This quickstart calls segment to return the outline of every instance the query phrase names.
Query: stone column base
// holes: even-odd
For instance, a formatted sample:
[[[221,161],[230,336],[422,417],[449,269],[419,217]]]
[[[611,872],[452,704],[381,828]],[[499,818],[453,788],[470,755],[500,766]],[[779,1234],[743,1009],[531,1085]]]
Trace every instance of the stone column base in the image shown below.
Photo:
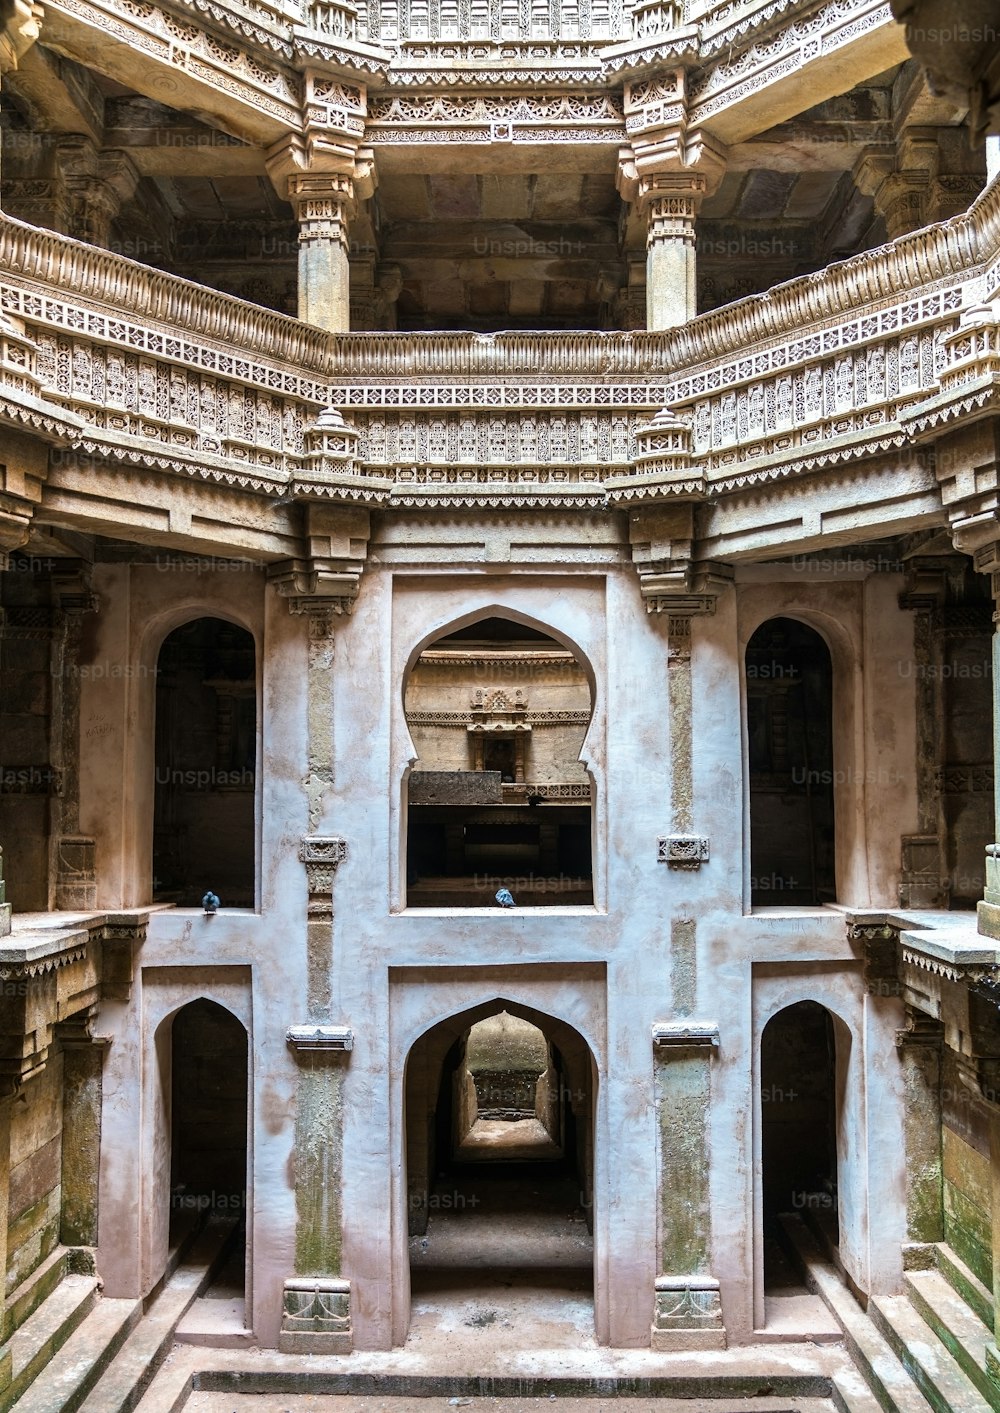
[[[12,904],[0,904],[0,937],[5,937],[11,934],[11,924]]]
[[[278,1338],[279,1352],[298,1354],[347,1354],[353,1350],[353,1336],[350,1313],[350,1281],[333,1277],[294,1277],[284,1283],[281,1327]]]
[[[651,1349],[660,1352],[675,1350],[724,1349],[728,1345],[723,1320],[719,1282],[712,1277],[663,1275],[656,1278],[654,1322],[651,1331]]]

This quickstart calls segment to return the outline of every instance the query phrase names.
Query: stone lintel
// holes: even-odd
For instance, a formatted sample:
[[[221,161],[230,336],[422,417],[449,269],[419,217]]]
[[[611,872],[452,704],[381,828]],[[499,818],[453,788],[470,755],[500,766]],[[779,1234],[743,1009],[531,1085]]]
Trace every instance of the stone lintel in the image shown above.
[[[344,1026],[320,1025],[291,1026],[286,1033],[286,1041],[298,1054],[307,1052],[333,1054],[340,1054],[352,1051],[354,1038],[352,1029]]]
[[[688,1049],[703,1049],[718,1050],[720,1043],[719,1027],[716,1021],[685,1020],[677,1022],[656,1022],[652,1028],[652,1037],[654,1048],[658,1051],[666,1051]]]

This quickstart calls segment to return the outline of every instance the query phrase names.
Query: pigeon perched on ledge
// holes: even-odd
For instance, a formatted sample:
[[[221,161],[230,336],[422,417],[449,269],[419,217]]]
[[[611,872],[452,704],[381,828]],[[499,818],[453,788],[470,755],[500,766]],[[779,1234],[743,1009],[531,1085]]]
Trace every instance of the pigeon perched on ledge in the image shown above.
[[[505,887],[501,887],[495,894],[496,901],[501,907],[508,908],[512,908],[516,906],[515,900],[509,890]]]
[[[214,914],[218,909],[220,905],[220,898],[210,890],[204,896],[202,900],[202,906],[206,914]]]

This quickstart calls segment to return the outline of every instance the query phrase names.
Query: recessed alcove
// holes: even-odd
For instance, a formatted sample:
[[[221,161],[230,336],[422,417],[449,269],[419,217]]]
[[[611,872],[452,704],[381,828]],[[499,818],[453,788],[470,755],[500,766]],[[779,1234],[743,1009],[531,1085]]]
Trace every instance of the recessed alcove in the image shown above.
[[[498,893],[506,889],[518,907],[593,904],[592,784],[580,755],[593,708],[591,687],[583,666],[569,648],[541,630],[503,617],[489,617],[443,635],[422,650],[407,679],[404,701],[407,725],[417,756],[407,780],[406,893],[408,907],[496,907]]]
[[[257,694],[254,639],[248,631],[228,621],[203,616],[170,632],[160,648],[156,672],[155,782],[153,833],[153,901],[197,907],[208,890],[214,891],[225,907],[253,908],[255,900],[255,792],[257,736]]]

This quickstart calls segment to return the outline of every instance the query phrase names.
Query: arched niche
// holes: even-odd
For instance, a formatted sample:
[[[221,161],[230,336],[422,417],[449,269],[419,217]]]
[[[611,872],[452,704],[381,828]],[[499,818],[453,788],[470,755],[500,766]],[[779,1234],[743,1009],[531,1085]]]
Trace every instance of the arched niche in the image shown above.
[[[839,777],[834,765],[833,668],[830,651],[820,632],[796,618],[776,617],[764,621],[748,640],[745,657],[750,841],[750,902],[757,907],[820,905],[836,901],[836,796]]]
[[[199,617],[174,628],[161,643],[156,666],[153,833],[152,848],[153,900],[188,907],[198,906],[207,891],[215,892],[223,906],[253,908],[255,899],[255,788],[257,749],[257,697],[255,644],[249,631],[223,618]]]
[[[593,672],[577,650],[525,617],[489,612],[456,623],[422,643],[410,657],[403,686],[405,719],[415,756],[404,781],[406,896],[408,906],[496,906],[498,893],[506,889],[517,907],[593,904],[593,785],[584,756],[584,742],[594,709]]]
[[[481,1281],[485,1245],[494,1253],[490,1263],[500,1288],[545,1284],[554,1249],[563,1270],[554,1284],[576,1294],[593,1291],[594,1174],[597,1067],[586,1039],[567,1022],[500,996],[437,1022],[415,1040],[407,1054],[404,1083],[406,1195],[413,1289],[433,1288],[444,1270],[450,1291]],[[534,1122],[538,1130],[534,1151],[528,1143],[513,1153],[502,1144],[472,1152],[467,1139],[477,1124],[480,1101],[502,1097],[506,1121],[524,1125],[523,1080],[531,1072]]]

